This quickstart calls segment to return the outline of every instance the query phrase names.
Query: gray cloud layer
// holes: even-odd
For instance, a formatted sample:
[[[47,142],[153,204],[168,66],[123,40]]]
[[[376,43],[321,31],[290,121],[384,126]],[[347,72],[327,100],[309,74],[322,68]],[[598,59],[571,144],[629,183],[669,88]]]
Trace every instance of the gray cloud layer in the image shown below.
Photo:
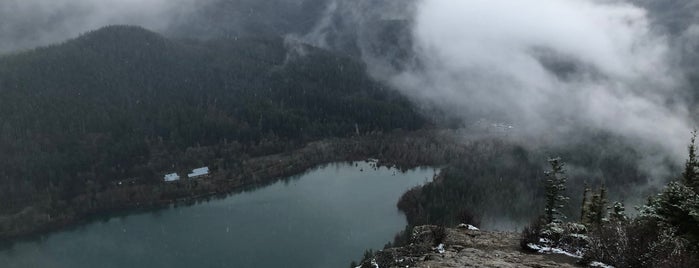
[[[281,34],[306,31],[314,25],[319,14],[325,7],[327,0],[142,0],[2,0],[0,4],[0,53],[21,49],[26,49],[63,41],[77,36],[87,31],[94,30],[107,25],[120,24],[138,25],[165,34],[178,37],[199,38],[224,37],[251,34]]]
[[[651,32],[644,10],[627,4],[584,0],[524,0],[520,1],[488,0],[455,1],[447,0],[421,1],[418,11],[414,33],[416,51],[425,67],[398,74],[392,81],[421,98],[442,98],[448,105],[465,108],[474,107],[487,113],[505,111],[519,127],[536,133],[571,124],[603,129],[622,135],[656,143],[681,156],[691,128],[686,107],[676,101],[675,96],[680,96],[680,78],[673,75],[673,65],[669,60],[667,40]],[[546,57],[571,62],[578,66],[573,77],[561,77],[556,69],[545,65]]]
[[[0,52],[4,52],[35,47],[63,41],[76,36],[87,31],[111,24],[130,24],[139,25],[156,30],[166,29],[172,21],[182,15],[193,10],[196,1],[192,0],[2,0],[0,4]]]
[[[655,31],[646,10],[624,1],[572,0],[420,0],[400,8],[389,5],[383,7],[402,14],[411,28],[410,57],[397,67],[394,58],[375,53],[370,42],[360,39],[358,43],[376,76],[389,82],[406,94],[421,102],[429,102],[464,118],[482,117],[513,124],[518,131],[528,137],[557,139],[580,130],[602,130],[659,148],[679,162],[684,158],[688,137],[693,125],[688,107],[684,101],[688,94],[668,37]],[[351,16],[359,28],[368,29],[376,26],[377,14],[390,14],[374,5],[370,9],[365,6],[376,1],[356,1],[352,4],[336,1],[337,7],[353,8],[353,12],[328,10],[335,15]],[[329,36],[317,33],[333,28],[325,26],[316,29],[313,38]],[[328,45],[325,38],[315,44]],[[356,31],[360,37],[364,29]]]

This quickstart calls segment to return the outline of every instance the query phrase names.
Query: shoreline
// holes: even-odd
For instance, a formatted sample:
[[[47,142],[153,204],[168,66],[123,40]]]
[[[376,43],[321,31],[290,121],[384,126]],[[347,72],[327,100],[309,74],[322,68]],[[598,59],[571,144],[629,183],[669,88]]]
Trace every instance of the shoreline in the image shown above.
[[[392,166],[402,170],[428,165],[435,166],[447,164],[448,160],[466,152],[461,146],[445,133],[431,130],[423,130],[414,132],[382,134],[348,138],[334,138],[311,142],[298,149],[281,153],[256,157],[246,160],[238,169],[215,172],[208,178],[157,184],[141,184],[110,187],[104,191],[82,194],[70,200],[63,214],[51,216],[48,211],[43,211],[30,206],[13,215],[0,215],[0,247],[19,241],[40,237],[44,235],[88,223],[106,215],[118,213],[136,213],[140,211],[160,210],[170,206],[189,205],[211,198],[223,198],[230,195],[266,186],[284,179],[300,175],[319,166],[336,162],[362,161],[369,159],[379,159],[376,166]]]

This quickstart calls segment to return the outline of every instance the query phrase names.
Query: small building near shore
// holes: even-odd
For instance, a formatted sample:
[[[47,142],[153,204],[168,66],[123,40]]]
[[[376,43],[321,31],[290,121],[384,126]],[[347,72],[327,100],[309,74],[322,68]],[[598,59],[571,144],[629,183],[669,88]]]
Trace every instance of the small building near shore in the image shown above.
[[[167,182],[172,182],[177,181],[181,178],[180,177],[177,173],[173,173],[169,174],[166,174],[164,177],[164,181]]]
[[[210,172],[208,167],[201,167],[203,168],[199,168],[192,170],[192,173],[188,174],[188,178],[192,178],[190,179],[196,178],[205,177],[209,175],[209,171]]]

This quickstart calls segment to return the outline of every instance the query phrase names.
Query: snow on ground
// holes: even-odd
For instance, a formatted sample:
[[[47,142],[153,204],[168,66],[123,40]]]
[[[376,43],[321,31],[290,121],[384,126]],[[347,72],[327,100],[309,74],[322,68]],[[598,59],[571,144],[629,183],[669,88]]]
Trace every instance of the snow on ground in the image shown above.
[[[375,259],[372,259],[371,264],[374,268],[380,268],[378,264]]]
[[[462,223],[458,225],[457,228],[461,229],[474,230],[478,230],[480,229],[470,224],[466,224]]]
[[[444,244],[439,244],[436,248],[435,250],[439,253],[442,254],[444,254],[446,251],[444,247]]]
[[[607,268],[615,268],[614,266],[608,265],[600,262],[594,261],[589,264],[590,267],[594,267]]]
[[[527,247],[540,253],[549,254],[562,254],[571,257],[578,258],[582,258],[582,254],[580,253],[576,253],[578,254],[571,253],[559,248],[555,248],[537,245],[537,244],[530,243],[526,245],[528,246]]]

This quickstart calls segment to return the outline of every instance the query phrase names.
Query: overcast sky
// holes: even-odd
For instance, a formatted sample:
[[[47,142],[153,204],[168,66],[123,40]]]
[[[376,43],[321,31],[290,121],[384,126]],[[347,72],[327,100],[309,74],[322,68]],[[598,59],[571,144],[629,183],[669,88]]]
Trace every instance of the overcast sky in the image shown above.
[[[282,34],[287,32],[298,31],[312,27],[319,12],[323,10],[328,0],[1,0],[0,5],[0,53],[46,45],[76,37],[81,34],[107,25],[120,24],[138,25],[165,34],[197,38],[226,37],[243,33],[262,34]]]

